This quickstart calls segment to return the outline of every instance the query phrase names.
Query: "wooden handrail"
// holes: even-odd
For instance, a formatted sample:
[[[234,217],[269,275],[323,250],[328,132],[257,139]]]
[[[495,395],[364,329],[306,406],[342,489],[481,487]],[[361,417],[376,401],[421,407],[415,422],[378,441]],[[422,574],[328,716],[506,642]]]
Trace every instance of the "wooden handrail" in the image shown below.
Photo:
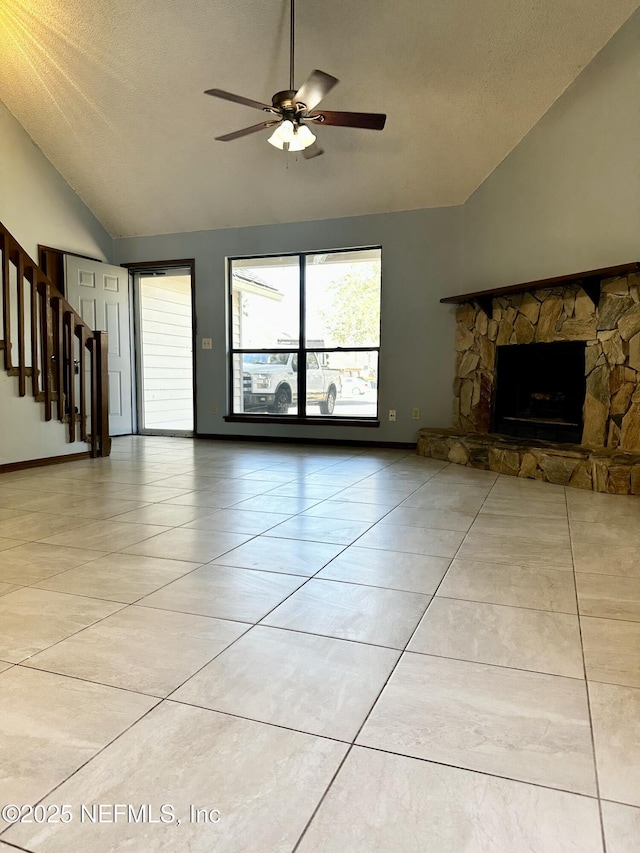
[[[0,222],[0,250],[2,254],[1,299],[2,322],[1,328],[4,369],[18,378],[18,396],[25,396],[27,391],[27,377],[31,377],[31,391],[36,400],[43,402],[45,420],[51,420],[54,400],[57,404],[57,419],[67,422],[69,442],[79,440],[91,443],[91,457],[109,456],[111,444],[108,421],[108,401],[107,332],[92,330],[4,226]],[[16,364],[12,346],[15,322]],[[87,403],[87,383],[89,387],[89,403]]]

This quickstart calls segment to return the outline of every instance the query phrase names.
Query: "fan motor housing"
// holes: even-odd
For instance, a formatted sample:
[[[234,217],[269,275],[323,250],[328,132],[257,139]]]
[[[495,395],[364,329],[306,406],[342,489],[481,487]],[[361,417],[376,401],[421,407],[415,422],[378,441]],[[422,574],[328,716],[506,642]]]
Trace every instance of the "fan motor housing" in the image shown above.
[[[274,94],[272,98],[273,107],[279,111],[281,110],[286,119],[291,115],[294,115],[300,111],[301,104],[296,105],[293,101],[296,94],[296,90],[284,90]]]

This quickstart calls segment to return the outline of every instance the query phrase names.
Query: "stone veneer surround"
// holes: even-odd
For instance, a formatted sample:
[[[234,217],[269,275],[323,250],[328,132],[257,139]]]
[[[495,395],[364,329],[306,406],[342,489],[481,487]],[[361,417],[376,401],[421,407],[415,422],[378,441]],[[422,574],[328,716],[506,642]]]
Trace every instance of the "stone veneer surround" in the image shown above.
[[[636,273],[601,280],[597,306],[579,282],[495,296],[488,314],[477,301],[459,304],[456,314],[456,376],[454,384],[454,430],[420,430],[417,452],[477,467],[589,489],[627,494],[640,492],[640,274]],[[586,386],[581,446],[489,435],[492,425],[497,346],[561,341],[585,341]]]

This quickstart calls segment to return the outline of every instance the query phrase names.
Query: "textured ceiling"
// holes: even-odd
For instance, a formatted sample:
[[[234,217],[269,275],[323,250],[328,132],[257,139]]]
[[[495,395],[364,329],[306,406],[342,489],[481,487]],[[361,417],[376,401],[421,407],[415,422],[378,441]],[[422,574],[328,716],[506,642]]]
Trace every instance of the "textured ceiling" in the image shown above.
[[[113,236],[128,236],[335,217],[461,204],[514,147],[634,11],[637,0],[297,0],[296,85],[316,67],[342,80],[323,102],[326,109],[387,112],[387,126],[383,132],[324,127],[317,134],[326,154],[309,161],[266,144],[267,132],[224,144],[213,137],[262,121],[259,111],[205,96],[202,91],[215,86],[268,103],[274,92],[288,87],[288,0],[2,0],[0,7],[0,98]]]

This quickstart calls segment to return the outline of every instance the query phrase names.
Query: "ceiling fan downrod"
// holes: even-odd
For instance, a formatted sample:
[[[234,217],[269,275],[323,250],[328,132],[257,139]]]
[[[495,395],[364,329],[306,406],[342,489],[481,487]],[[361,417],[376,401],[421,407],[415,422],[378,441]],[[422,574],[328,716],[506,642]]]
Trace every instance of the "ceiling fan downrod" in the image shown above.
[[[295,37],[295,0],[290,0],[290,82],[290,90],[294,90],[294,59]]]

